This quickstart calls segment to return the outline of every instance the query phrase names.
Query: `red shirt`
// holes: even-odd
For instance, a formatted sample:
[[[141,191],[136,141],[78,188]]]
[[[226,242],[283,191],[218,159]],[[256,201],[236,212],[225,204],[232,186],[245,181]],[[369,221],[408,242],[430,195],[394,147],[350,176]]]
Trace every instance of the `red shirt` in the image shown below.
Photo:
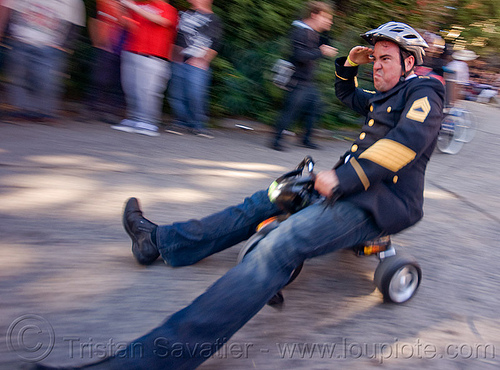
[[[123,27],[120,25],[119,21],[122,15],[119,3],[113,0],[97,0],[97,17],[96,15],[97,22],[89,23],[89,27],[92,27],[91,33],[94,46],[107,50],[111,52],[116,52],[120,44],[123,31]]]
[[[176,36],[178,19],[177,10],[172,6],[160,0],[153,0],[149,1],[135,1],[135,4],[147,11],[160,15],[164,18],[168,19],[172,23],[169,27],[164,27],[150,21],[134,12],[131,12],[131,17],[135,24],[135,26],[131,31],[127,38],[126,44],[124,48],[127,51],[142,54],[155,56],[170,59],[173,45]]]

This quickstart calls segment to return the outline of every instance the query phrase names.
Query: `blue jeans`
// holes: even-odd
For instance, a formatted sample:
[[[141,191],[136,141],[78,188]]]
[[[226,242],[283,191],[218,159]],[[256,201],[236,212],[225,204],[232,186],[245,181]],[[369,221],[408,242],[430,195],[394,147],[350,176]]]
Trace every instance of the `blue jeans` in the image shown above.
[[[185,63],[178,63],[172,62],[172,76],[169,88],[169,102],[175,118],[176,123],[184,125],[191,128],[200,129],[204,128],[208,121],[207,110],[208,100],[208,90],[211,79],[211,70],[200,69]]]
[[[369,214],[346,201],[339,201],[332,207],[327,207],[322,203],[316,203],[293,215],[268,234],[242,262],[230,270],[190,305],[174,314],[162,324],[147,334],[130,343],[126,351],[106,361],[105,368],[113,369],[130,368],[153,369],[194,369],[213,354],[238,330],[258,312],[288,282],[291,272],[306,259],[318,256],[344,248],[348,248],[367,240],[373,239],[383,234]],[[266,191],[260,191],[246,199],[244,203],[200,220],[158,227],[157,242],[162,257],[171,264],[178,265],[193,263],[202,258],[240,242],[250,235],[255,224],[279,211],[268,199]],[[141,351],[141,357],[137,354],[138,347]]]
[[[62,76],[65,74],[68,67],[69,57],[68,53],[64,51],[54,48],[50,48],[52,56],[52,70],[51,72],[53,75],[51,79],[51,84],[48,88],[48,93],[49,95],[47,99],[50,101],[50,109],[54,112],[58,112],[61,108],[61,104],[63,100],[65,91],[64,80]]]
[[[125,51],[121,53],[121,77],[123,90],[125,94],[127,109],[127,116],[130,121],[139,122],[146,128],[151,129],[156,129],[156,125],[161,122],[164,94],[170,74],[169,62],[160,58],[141,55]]]
[[[303,142],[309,142],[314,127],[320,116],[321,110],[321,100],[319,92],[315,85],[309,82],[301,82],[299,81],[296,87],[287,94],[282,112],[276,124],[275,143],[279,143],[283,131],[289,128],[295,120],[303,118],[305,129],[303,136]]]
[[[7,57],[6,75],[10,78],[10,83],[7,90],[11,104],[15,106],[22,111],[47,116],[55,116],[57,107],[53,94],[54,88],[60,79],[59,75],[53,72],[58,60],[58,50],[47,46],[36,46],[18,41],[12,41],[12,48]]]

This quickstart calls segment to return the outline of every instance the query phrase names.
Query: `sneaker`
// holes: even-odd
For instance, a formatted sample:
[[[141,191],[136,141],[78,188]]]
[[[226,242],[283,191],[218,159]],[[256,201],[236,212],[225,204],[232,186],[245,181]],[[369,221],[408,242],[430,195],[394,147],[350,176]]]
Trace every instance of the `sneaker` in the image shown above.
[[[152,137],[156,137],[160,136],[160,133],[158,131],[149,129],[141,128],[136,128],[135,131],[135,133]]]
[[[112,129],[124,132],[133,133],[137,132],[136,131],[135,127],[136,125],[134,121],[127,119],[123,119],[119,124],[110,126]]]
[[[189,132],[188,127],[179,124],[173,123],[165,129],[165,132],[176,135],[182,136]]]
[[[158,132],[158,128],[156,125],[149,123],[138,121],[135,125],[135,133],[148,136],[155,137],[160,136],[160,133]]]
[[[192,132],[195,136],[201,137],[209,139],[214,139],[214,136],[208,130],[204,129],[193,129]]]
[[[151,234],[157,227],[157,225],[144,218],[137,199],[135,198],[130,198],[126,203],[122,219],[125,230],[132,240],[132,253],[138,262],[143,265],[148,265],[154,262],[160,255],[157,247],[153,242],[151,238]]]

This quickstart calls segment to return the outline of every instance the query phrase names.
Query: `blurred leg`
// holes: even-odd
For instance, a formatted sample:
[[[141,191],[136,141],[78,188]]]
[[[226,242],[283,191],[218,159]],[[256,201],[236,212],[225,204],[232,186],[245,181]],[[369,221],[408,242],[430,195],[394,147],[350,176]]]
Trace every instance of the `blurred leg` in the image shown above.
[[[40,108],[44,114],[51,117],[55,117],[61,108],[61,103],[63,99],[65,90],[64,87],[64,76],[66,71],[68,54],[64,51],[50,47],[43,47],[40,63],[42,68],[41,83],[38,91],[39,93],[38,100],[42,103]]]
[[[206,125],[208,120],[207,113],[207,109],[208,103],[207,99],[208,95],[208,88],[211,77],[211,70],[205,70],[191,66],[192,65],[185,64],[187,87],[188,85],[187,94],[188,106],[191,113],[191,126],[197,129],[203,129]]]
[[[312,85],[308,87],[304,105],[305,106],[304,113],[304,118],[305,130],[303,138],[303,143],[309,143],[311,139],[310,138],[313,130],[320,117],[321,113],[321,98],[319,92],[315,86]]]
[[[347,202],[338,202],[332,207],[325,208],[324,204],[315,204],[293,215],[265,237],[239,264],[230,270],[188,306],[174,314],[162,324],[147,334],[131,342],[124,351],[101,363],[103,369],[116,369],[140,367],[146,369],[193,369],[209,358],[264,306],[269,299],[287,283],[292,271],[306,259],[339,250],[379,236],[381,232],[375,224],[372,217],[360,209]],[[136,351],[138,347],[141,351],[140,357]]]
[[[171,65],[172,75],[169,83],[168,96],[168,100],[176,122],[182,124],[187,125],[190,120],[190,113],[188,107],[187,93],[188,87],[186,81],[186,74],[187,72],[184,64],[172,62]]]
[[[161,122],[164,94],[170,74],[169,62],[160,58],[141,56],[138,58],[137,79],[137,111],[138,121],[153,125],[157,125]]]
[[[274,144],[278,145],[281,139],[283,131],[289,128],[289,127],[297,118],[301,113],[303,109],[304,103],[304,99],[306,91],[304,86],[299,83],[292,91],[287,94],[284,106],[276,124],[276,128],[274,140]]]
[[[14,106],[23,111],[30,111],[34,109],[32,102],[31,90],[29,87],[29,72],[33,64],[33,47],[17,41],[12,41],[12,47],[7,56],[6,64],[6,74],[9,78],[9,82],[7,87],[8,101]]]
[[[222,211],[199,220],[191,220],[184,222],[179,222],[166,226],[159,226],[157,232],[157,244],[162,258],[173,266],[191,265],[208,256],[230,247],[250,237],[255,231],[256,226],[264,220],[280,212],[276,205],[270,202],[266,190],[258,192],[247,198],[239,205],[227,208]]]
[[[138,67],[136,56],[139,57],[138,55],[129,52],[123,51],[121,57],[121,74],[122,86],[125,94],[127,115],[128,119],[133,120],[137,120],[138,116],[137,95],[137,71]]]

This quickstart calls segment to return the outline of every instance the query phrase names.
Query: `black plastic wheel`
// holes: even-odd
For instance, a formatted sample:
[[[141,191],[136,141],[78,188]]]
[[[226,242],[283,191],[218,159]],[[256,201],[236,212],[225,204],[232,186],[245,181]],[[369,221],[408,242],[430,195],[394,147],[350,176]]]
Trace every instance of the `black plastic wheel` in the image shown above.
[[[374,281],[377,287],[382,294],[385,302],[390,302],[398,304],[406,302],[413,297],[419,287],[422,275],[421,268],[414,258],[398,254],[384,259],[377,266],[374,277]]]
[[[241,263],[243,259],[249,252],[253,250],[258,243],[267,233],[266,234],[258,232],[257,233],[251,236],[240,251],[237,257],[237,264]]]

